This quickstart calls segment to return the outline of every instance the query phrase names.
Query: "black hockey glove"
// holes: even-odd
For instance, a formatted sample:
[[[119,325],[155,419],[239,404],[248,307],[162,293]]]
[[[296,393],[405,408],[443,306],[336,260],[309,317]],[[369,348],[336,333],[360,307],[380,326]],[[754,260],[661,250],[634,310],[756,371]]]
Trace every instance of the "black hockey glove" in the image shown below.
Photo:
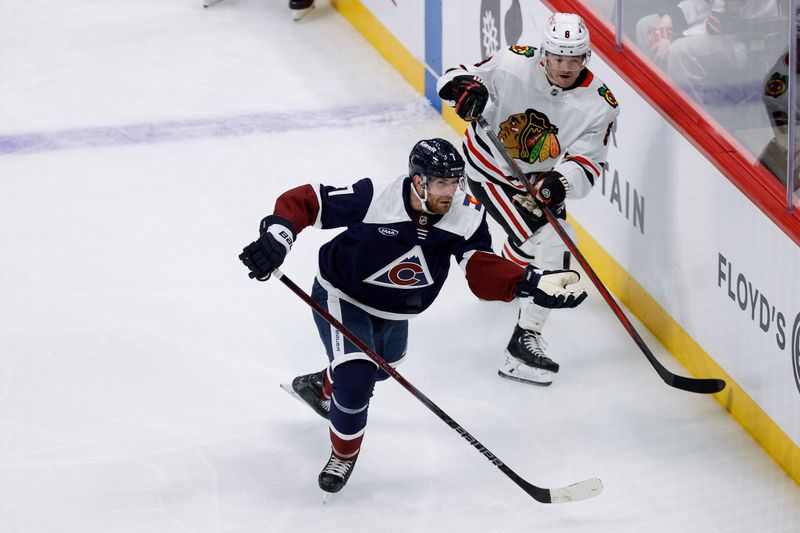
[[[461,75],[453,78],[451,87],[452,93],[452,98],[455,102],[454,108],[457,115],[467,121],[471,121],[477,118],[483,112],[489,96],[487,88],[479,77],[472,75]]]
[[[543,204],[549,207],[558,205],[564,201],[569,188],[569,184],[564,176],[560,173],[556,171],[546,171],[537,175],[533,183],[533,188],[536,193],[536,199]]]
[[[584,301],[587,296],[586,290],[580,289],[567,289],[567,286],[578,282],[580,278],[579,274],[573,270],[549,270],[541,271],[529,265],[525,270],[524,275],[515,290],[515,295],[523,298],[532,297],[535,304],[548,308],[574,308]]]
[[[251,272],[247,275],[251,278],[255,278],[261,281],[267,280],[274,269],[280,266],[291,248],[296,236],[291,222],[274,214],[266,217],[261,221],[259,238],[245,247],[239,258]]]

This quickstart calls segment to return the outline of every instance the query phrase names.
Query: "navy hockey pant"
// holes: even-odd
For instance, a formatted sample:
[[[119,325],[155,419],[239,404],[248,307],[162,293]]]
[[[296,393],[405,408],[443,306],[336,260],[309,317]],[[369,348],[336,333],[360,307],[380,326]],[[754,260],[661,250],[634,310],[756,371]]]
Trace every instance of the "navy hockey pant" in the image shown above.
[[[329,430],[333,451],[341,458],[353,457],[358,453],[366,426],[369,402],[375,383],[386,379],[390,376],[375,364],[371,359],[320,316],[314,313],[314,319],[330,363],[328,371],[333,385]],[[360,308],[329,293],[315,280],[311,297],[385,360],[394,366],[402,360],[406,353],[408,326],[407,320],[389,320],[376,317]]]

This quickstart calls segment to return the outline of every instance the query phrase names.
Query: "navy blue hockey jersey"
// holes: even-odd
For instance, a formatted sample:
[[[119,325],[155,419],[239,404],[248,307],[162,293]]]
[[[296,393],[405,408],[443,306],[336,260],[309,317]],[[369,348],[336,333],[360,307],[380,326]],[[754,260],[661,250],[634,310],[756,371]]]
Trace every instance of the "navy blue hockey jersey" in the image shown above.
[[[494,254],[483,207],[474,198],[457,189],[449,211],[444,215],[433,215],[414,211],[410,201],[411,178],[403,177],[384,183],[364,178],[349,186],[307,185],[285,192],[276,203],[275,214],[291,220],[297,233],[310,226],[326,229],[347,227],[319,250],[319,282],[329,292],[364,309],[377,317],[397,320],[410,318],[426,309],[436,299],[449,272],[450,258],[454,257],[464,271],[472,291],[482,299],[511,301],[513,291],[523,272],[520,267]]]

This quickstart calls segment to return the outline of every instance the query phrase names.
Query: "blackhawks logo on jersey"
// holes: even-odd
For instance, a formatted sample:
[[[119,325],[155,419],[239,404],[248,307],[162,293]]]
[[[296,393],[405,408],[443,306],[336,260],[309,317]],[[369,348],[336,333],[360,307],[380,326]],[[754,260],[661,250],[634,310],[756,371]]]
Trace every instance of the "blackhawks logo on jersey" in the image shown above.
[[[549,158],[557,158],[562,151],[557,137],[558,127],[552,124],[546,116],[533,109],[528,109],[523,113],[512,115],[505,121],[501,123],[498,137],[511,156],[531,164],[537,161],[542,162]]]
[[[535,47],[527,46],[512,45],[509,49],[513,53],[524,56],[529,58],[531,57],[535,57],[537,49]]]
[[[618,102],[613,94],[608,87],[604,83],[598,90],[599,95],[604,98],[607,103],[613,108],[618,108]]]
[[[777,98],[787,90],[788,76],[776,72],[769,79],[765,87],[765,95]]]

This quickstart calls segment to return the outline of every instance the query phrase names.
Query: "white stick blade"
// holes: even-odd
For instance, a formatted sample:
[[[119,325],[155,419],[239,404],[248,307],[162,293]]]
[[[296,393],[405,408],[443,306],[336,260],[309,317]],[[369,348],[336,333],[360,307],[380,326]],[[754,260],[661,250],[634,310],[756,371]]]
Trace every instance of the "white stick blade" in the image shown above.
[[[552,503],[564,503],[583,500],[597,496],[602,493],[603,487],[601,480],[597,478],[593,478],[566,487],[550,489],[551,499]]]

